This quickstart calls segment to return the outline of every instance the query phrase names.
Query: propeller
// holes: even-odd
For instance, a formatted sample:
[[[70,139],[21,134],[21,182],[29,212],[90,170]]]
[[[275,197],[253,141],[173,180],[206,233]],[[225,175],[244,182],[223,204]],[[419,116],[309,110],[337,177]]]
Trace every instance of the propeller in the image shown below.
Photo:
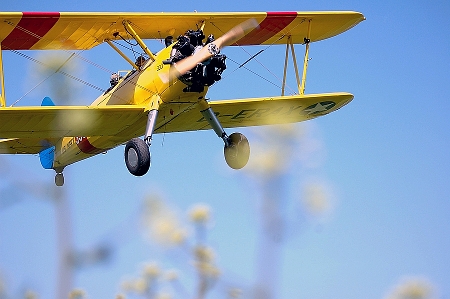
[[[185,74],[192,69],[198,64],[210,58],[215,55],[219,54],[221,49],[234,43],[241,38],[248,32],[253,29],[258,27],[258,22],[254,19],[250,19],[236,26],[219,38],[212,42],[208,44],[199,51],[192,55],[172,65],[170,69],[168,77],[165,81],[172,80],[180,76]]]

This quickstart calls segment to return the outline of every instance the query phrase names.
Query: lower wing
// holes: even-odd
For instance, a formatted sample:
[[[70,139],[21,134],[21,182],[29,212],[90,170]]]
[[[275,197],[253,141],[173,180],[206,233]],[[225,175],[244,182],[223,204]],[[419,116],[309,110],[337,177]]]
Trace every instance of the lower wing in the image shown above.
[[[60,138],[70,136],[114,136],[130,127],[142,122],[145,130],[145,123],[147,116],[147,112],[144,106],[118,105],[112,105],[110,106],[50,106],[28,107],[14,107],[0,108],[0,138],[32,138],[39,139]]]
[[[299,122],[322,116],[337,110],[348,103],[353,99],[353,95],[349,93],[330,93],[326,94],[317,94],[256,98],[214,101],[208,102],[224,128],[253,126],[278,124]],[[159,123],[155,133],[191,131],[211,129],[207,122],[199,112],[199,108],[191,106],[183,112],[173,116],[167,115],[164,117],[166,121]]]
[[[60,139],[64,137],[87,136],[124,136],[124,139],[133,137],[137,134],[143,134],[145,127],[147,116],[146,108],[142,106],[118,105],[113,106],[50,106],[28,107],[14,107],[0,108],[0,138],[5,138],[0,140],[0,154],[36,154],[52,146]]]
[[[113,136],[120,137],[125,140],[144,134],[147,117],[147,108],[142,106],[118,106],[86,107],[63,107],[59,106],[4,108],[0,108],[0,138],[5,138],[0,140],[0,154],[35,154],[51,146],[60,138],[70,136]],[[337,110],[348,103],[353,99],[353,95],[348,93],[331,93],[327,94],[316,94],[245,99],[214,101],[208,102],[224,128],[290,123],[299,122],[322,116]],[[197,103],[191,102],[186,104],[172,103],[161,105],[155,133],[192,131],[211,129],[207,121],[203,118]]]

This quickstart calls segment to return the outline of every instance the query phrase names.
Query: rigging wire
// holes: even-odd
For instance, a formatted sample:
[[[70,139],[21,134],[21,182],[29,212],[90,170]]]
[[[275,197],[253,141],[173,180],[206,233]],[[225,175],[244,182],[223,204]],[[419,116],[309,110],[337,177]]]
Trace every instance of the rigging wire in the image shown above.
[[[285,37],[289,35],[289,33],[299,26],[303,23],[304,23],[306,19],[302,19],[301,22],[296,25],[288,32],[280,36],[277,40],[273,42],[264,49],[261,52],[266,50],[270,48],[274,45],[279,41]],[[258,54],[252,56],[250,59],[250,60],[254,58],[259,64],[265,68],[265,69],[279,80],[282,81],[279,77],[275,74],[261,62],[257,59],[256,60],[256,56],[260,53],[256,53]],[[297,92],[294,92],[292,88],[288,85],[286,84],[285,86],[289,89],[290,89],[293,94],[297,94]],[[242,49],[250,55],[250,53],[248,53],[244,48]]]
[[[41,81],[30,90],[12,104],[13,107],[17,103],[56,73],[60,73],[74,80],[91,87],[95,89],[103,92],[103,89],[79,78],[72,75],[66,72],[62,72],[61,69],[72,57],[76,57],[110,74],[112,73],[112,71],[80,55],[80,53],[85,51],[84,49],[78,53],[72,52],[70,56],[57,70]],[[4,48],[9,50],[18,55],[36,63],[48,67],[44,63],[32,57],[13,49],[3,46]],[[39,40],[42,40],[42,37],[22,27],[17,24],[13,24],[7,23],[12,26],[14,25],[16,29],[18,29],[31,36]],[[96,39],[93,35],[88,32],[84,33],[92,36],[94,41],[93,44],[95,43]],[[68,50],[63,50],[66,52],[71,52]]]
[[[72,79],[95,89],[103,92],[105,90],[97,86],[79,78],[66,72],[61,70],[63,65],[67,62],[67,61],[56,70],[55,71],[52,75],[55,73],[59,73]],[[16,50],[5,47],[9,50],[18,55],[36,63],[45,67],[49,67],[50,66],[34,58]],[[69,57],[69,59],[73,57],[73,55]]]
[[[29,91],[20,98],[14,102],[12,106],[18,103],[22,99],[47,80],[56,73],[60,73],[76,81],[102,92],[102,93],[106,90],[97,86],[81,79],[66,72],[61,71],[61,68],[74,56],[110,74],[114,72],[82,56],[78,53],[72,52],[72,53],[68,60],[63,63],[57,70],[46,78],[41,81]],[[4,47],[6,49],[10,50],[14,53],[29,60],[41,65],[48,67],[46,64],[38,60],[19,51]],[[40,40],[42,39],[42,37],[20,26],[16,25],[16,28]],[[141,85],[130,81],[129,83],[133,84],[138,88],[145,90],[154,96],[155,93]],[[133,54],[136,58],[136,53],[142,55],[133,49],[121,44],[116,42],[119,45],[133,52]],[[133,46],[133,44],[124,39],[124,41]],[[113,94],[114,97],[118,97],[117,95]],[[123,86],[119,86],[118,89],[119,89]],[[127,31],[128,35],[130,33]],[[67,52],[71,51],[65,50]],[[80,51],[84,52],[85,50]],[[124,38],[120,36],[122,39]]]
[[[137,46],[138,44],[137,40],[135,44],[134,44],[130,42],[126,39],[122,37],[118,32],[117,34],[118,36],[127,43],[132,46]],[[125,25],[124,23],[123,26],[124,24],[124,28],[127,34],[131,36],[133,36],[128,30],[126,26]],[[129,38],[130,40],[132,39],[130,38]]]
[[[61,70],[64,65],[73,57],[77,57],[86,62],[110,74],[114,72],[82,56],[78,53],[72,52],[69,58],[59,67],[51,74],[46,78],[42,80],[35,86],[29,91],[11,105],[12,106],[16,104],[22,99],[47,80],[52,76],[57,73],[59,73],[65,76],[99,91],[103,93],[105,92],[105,89],[97,86],[79,78],[66,72]],[[20,56],[36,63],[43,66],[48,67],[46,64],[36,59],[21,52],[4,46],[5,49],[7,49]],[[148,92],[150,95],[149,97],[156,95],[156,93],[141,85],[136,82],[129,80],[128,83],[133,85]],[[43,37],[39,36],[20,26],[16,25],[16,28],[30,35],[36,37],[39,41]],[[116,43],[132,51],[134,56],[136,57],[135,53],[139,53],[132,48],[131,49],[121,44]],[[112,92],[111,97],[117,98],[125,102],[127,102],[116,94]],[[95,37],[91,35],[94,39],[93,40],[93,44],[97,43]],[[116,90],[118,90],[126,84],[121,84],[123,85],[118,86]],[[85,51],[84,48],[81,52],[81,53]],[[69,50],[65,50],[66,52],[70,52]],[[134,46],[130,43],[127,43],[132,46]],[[87,31],[86,34],[90,34]],[[87,49],[91,47],[87,47]]]
[[[62,66],[59,67],[59,68],[52,73],[49,77],[55,74],[55,73],[59,73],[72,79],[88,86],[102,92],[102,94],[106,90],[79,78],[61,70]],[[25,58],[43,66],[48,67],[46,64],[34,58],[27,55],[16,50],[11,49],[7,48],[10,50],[14,53]],[[130,80],[128,83],[133,85],[148,92],[152,96],[156,94],[156,93],[145,87],[137,83]],[[116,90],[120,89],[121,88],[126,85],[120,85]],[[120,98],[118,95],[114,94],[111,95],[114,97]],[[46,79],[41,81],[38,85],[42,84],[44,81],[48,79],[47,77]],[[26,95],[30,93],[32,91],[29,91]],[[36,86],[32,89],[34,89],[38,86]],[[17,101],[13,104],[15,104],[19,101]],[[23,98],[24,96],[23,97],[19,99],[19,100]]]
[[[78,53],[77,52],[76,57],[96,67],[109,73],[113,72],[112,71],[82,56],[80,56],[82,55]],[[16,24],[15,28],[20,30],[29,35],[39,40],[43,40],[41,39],[44,38]],[[85,35],[90,35],[93,39],[93,41],[91,45],[94,45],[97,41],[97,37],[96,37],[87,31],[84,32]],[[82,52],[91,47],[87,47],[87,48],[80,51],[80,53]],[[70,52],[71,51],[67,50],[61,49],[66,52]],[[15,24],[9,23],[7,23],[12,26]],[[114,25],[112,24],[111,24],[109,28],[110,28]]]
[[[229,59],[239,65],[237,68],[232,71],[232,73],[242,67],[275,86],[281,88],[280,86],[272,82],[268,79],[244,66],[246,64],[252,60],[254,59],[264,68],[271,74],[281,82],[283,80],[274,73],[265,65],[256,58],[256,56],[257,56],[274,45],[280,40],[289,35],[289,33],[300,25],[305,22],[306,19],[302,19],[301,22],[296,25],[288,32],[280,36],[278,39],[255,54],[253,55],[246,50],[243,46],[237,44],[239,48],[240,48],[251,57],[248,59],[243,63],[239,63],[235,61],[234,61],[228,57]],[[224,34],[225,32],[221,29],[213,22],[211,22],[211,24]],[[286,84],[286,87],[291,90],[292,94],[296,94],[298,93],[293,90],[293,88]]]
[[[131,47],[127,47],[127,46],[117,42],[118,41],[112,40],[111,41],[119,46],[124,48],[132,52],[135,59],[136,59],[136,54],[140,56],[141,56],[143,55],[144,54],[135,50]]]
[[[71,53],[73,54],[67,58],[56,70],[41,81],[31,89],[27,92],[21,97],[14,102],[10,107],[12,107],[16,104],[22,99],[26,96],[43,83],[56,73],[57,73],[62,69],[64,65],[68,63],[71,58],[75,55],[75,53]]]
[[[75,57],[78,58],[83,61],[94,66],[95,67],[108,73],[109,74],[113,73],[115,72],[111,70],[90,60],[78,54],[77,53]]]
[[[80,55],[81,54],[72,53],[68,59],[53,73],[39,83],[15,102],[12,104],[14,105],[19,101],[26,96],[49,78],[56,73],[60,73],[76,81],[102,92],[106,90],[97,86],[61,70],[64,65],[74,56],[110,74],[114,72],[112,71]],[[230,73],[235,72],[238,68],[243,68],[278,88],[281,86],[245,66],[249,62],[254,59],[270,73],[281,82],[281,79],[255,57],[272,46],[278,41],[286,36],[288,34],[283,34],[279,39],[260,51],[253,55],[252,55],[240,45],[238,46],[251,57],[243,63],[239,63],[231,58],[228,58],[239,66]],[[141,55],[141,53],[135,51],[133,47],[138,45],[138,43],[134,44],[130,42],[125,38],[119,34],[117,35],[131,47],[124,45],[113,40],[118,45],[131,51],[136,58],[136,54]],[[36,63],[44,66],[48,66],[40,61],[16,50],[8,49],[16,54]],[[28,34],[39,39],[43,38],[26,29],[16,25],[16,28],[23,31]],[[136,87],[141,88],[149,92],[150,90],[133,82],[129,82],[134,84]],[[217,25],[212,22],[210,23],[220,31],[223,32]],[[148,34],[143,28],[134,24],[139,29]],[[131,35],[125,25],[124,28],[128,35]],[[305,20],[304,20],[291,29],[292,30],[304,22]],[[287,86],[292,92],[292,87]],[[228,77],[229,73],[226,77]]]
[[[242,68],[243,68],[264,80],[278,88],[282,88],[279,85],[273,82],[265,77],[254,71],[250,69],[245,66],[242,66]],[[240,65],[240,63],[236,61],[231,58],[228,57],[226,58],[238,65]],[[235,69],[230,73],[226,76],[224,78],[228,77],[229,76],[233,73],[241,67],[239,67]]]

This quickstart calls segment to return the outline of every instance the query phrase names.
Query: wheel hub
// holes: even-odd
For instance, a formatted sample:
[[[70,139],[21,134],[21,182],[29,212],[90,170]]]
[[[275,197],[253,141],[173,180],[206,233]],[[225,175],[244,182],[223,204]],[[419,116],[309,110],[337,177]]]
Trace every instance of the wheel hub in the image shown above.
[[[129,165],[133,167],[137,167],[138,165],[138,155],[135,149],[134,148],[130,148],[128,151],[127,155],[128,157],[128,161]]]

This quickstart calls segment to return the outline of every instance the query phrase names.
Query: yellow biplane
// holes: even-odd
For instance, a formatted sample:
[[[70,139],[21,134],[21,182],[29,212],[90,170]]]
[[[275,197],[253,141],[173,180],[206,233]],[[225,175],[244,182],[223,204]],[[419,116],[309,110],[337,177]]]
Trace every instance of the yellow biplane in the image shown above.
[[[349,103],[354,97],[349,93],[304,94],[310,43],[335,36],[351,28],[365,19],[359,12],[341,11],[335,12],[178,13],[116,13],[0,12],[0,73],[1,93],[0,104],[0,154],[39,154],[42,166],[56,171],[55,184],[61,187],[64,182],[63,169],[68,165],[125,144],[125,163],[131,174],[138,176],[144,175],[150,167],[150,146],[153,134],[211,129],[223,140],[225,160],[231,168],[239,169],[245,166],[249,158],[250,150],[246,137],[240,133],[226,134],[224,128],[299,122],[330,113]],[[7,107],[6,102],[1,52],[27,50],[82,50],[89,49],[106,42],[131,65],[132,70],[122,76],[118,73],[111,76],[111,86],[89,106],[55,106],[50,98],[44,98],[41,106],[25,107]],[[209,86],[220,80],[226,65],[226,57],[221,51],[224,46],[276,45],[286,44],[284,75],[281,96],[213,101],[209,101],[206,97]],[[284,96],[289,48],[292,54],[298,86],[298,95]],[[135,61],[126,56],[114,43],[118,40],[133,40],[142,48],[143,54]],[[305,52],[302,78],[300,79],[293,44],[305,44]],[[142,40],[147,39],[160,39],[165,41],[165,48],[153,54]]]

